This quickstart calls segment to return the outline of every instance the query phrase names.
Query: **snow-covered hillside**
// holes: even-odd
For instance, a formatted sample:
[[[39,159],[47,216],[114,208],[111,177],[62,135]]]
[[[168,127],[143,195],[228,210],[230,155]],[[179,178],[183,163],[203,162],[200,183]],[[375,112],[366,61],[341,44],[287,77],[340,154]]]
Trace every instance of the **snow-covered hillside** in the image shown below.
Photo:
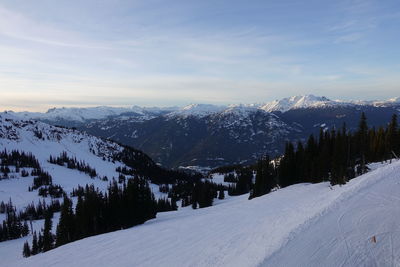
[[[375,170],[352,180],[344,186],[335,186],[331,188],[328,183],[294,185],[249,201],[247,195],[229,198],[219,202],[213,207],[196,210],[188,208],[177,211],[160,214],[155,219],[133,228],[84,239],[39,255],[13,262],[17,266],[242,266],[397,266],[400,261],[398,250],[400,246],[400,196],[400,162],[385,165],[375,164],[370,167]],[[0,243],[0,255],[7,257],[7,248]]]
[[[9,151],[16,150],[22,152],[33,154],[40,164],[41,168],[52,176],[54,184],[61,185],[66,192],[70,192],[79,185],[93,184],[100,189],[106,189],[109,182],[113,178],[118,179],[120,173],[116,171],[117,167],[124,166],[123,162],[114,161],[113,157],[122,151],[123,147],[113,142],[101,139],[82,132],[70,129],[57,127],[36,121],[20,119],[12,114],[6,113],[0,113],[0,151]],[[36,191],[28,192],[28,187],[32,184],[33,176],[21,177],[18,173],[10,174],[16,178],[6,179],[0,179],[0,201],[7,202],[11,196],[14,205],[18,208],[22,208],[31,203],[40,199]],[[98,177],[92,178],[86,173],[54,164],[49,163],[50,156],[55,157],[59,156],[62,152],[66,152],[68,156],[82,162],[95,169]],[[157,194],[159,190],[152,190]],[[159,188],[153,185],[154,189]],[[107,180],[103,179],[107,176]]]

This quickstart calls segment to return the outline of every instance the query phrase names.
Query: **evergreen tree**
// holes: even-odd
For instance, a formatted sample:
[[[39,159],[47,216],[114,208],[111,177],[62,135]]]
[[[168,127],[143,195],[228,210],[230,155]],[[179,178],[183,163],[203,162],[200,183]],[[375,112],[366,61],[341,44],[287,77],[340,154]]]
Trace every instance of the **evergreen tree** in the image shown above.
[[[72,201],[66,196],[64,196],[64,199],[63,204],[61,210],[60,218],[59,222],[57,226],[56,235],[56,245],[57,247],[70,242],[74,240],[73,232],[74,228],[74,220],[72,208]]]
[[[52,218],[53,214],[49,211],[47,212],[46,212],[44,225],[43,234],[43,251],[45,252],[53,248],[54,239],[51,231],[52,227]]]
[[[368,129],[367,120],[364,112],[362,112],[357,133],[356,136],[358,140],[359,153],[360,157],[360,163],[359,174],[363,174],[367,171],[366,166],[367,155],[368,149],[367,151],[368,143]]]
[[[31,254],[32,255],[36,255],[39,251],[38,240],[36,232],[36,230],[33,235],[32,247]]]
[[[22,229],[21,235],[23,236],[27,236],[29,233],[29,228],[27,222],[28,221],[25,221]]]
[[[38,239],[38,252],[43,252],[43,236],[41,232],[39,232]]]
[[[24,243],[23,250],[23,256],[25,257],[29,257],[31,256],[31,252],[30,247],[28,242],[27,241]]]
[[[257,162],[257,167],[255,183],[252,191],[249,197],[250,199],[256,197],[269,193],[276,185],[276,184],[273,177],[274,177],[273,172],[273,167],[272,167],[268,156],[265,156],[265,157]]]
[[[219,191],[218,199],[220,199],[221,200],[225,198],[225,195],[224,190],[222,187]]]
[[[400,149],[400,134],[398,126],[398,122],[397,115],[393,114],[387,130],[387,149],[389,154],[393,153],[394,152],[395,153],[397,157],[399,157]],[[390,155],[391,157],[394,155]]]

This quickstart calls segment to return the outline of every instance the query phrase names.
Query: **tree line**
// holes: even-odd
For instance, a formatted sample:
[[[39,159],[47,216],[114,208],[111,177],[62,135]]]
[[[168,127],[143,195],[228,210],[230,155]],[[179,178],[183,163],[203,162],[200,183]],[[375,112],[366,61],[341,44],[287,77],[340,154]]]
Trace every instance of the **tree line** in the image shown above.
[[[50,156],[49,160],[49,163],[56,164],[60,166],[65,166],[70,169],[76,169],[87,174],[92,178],[96,178],[97,174],[96,170],[88,165],[87,163],[83,161],[79,161],[75,158],[70,158],[67,153],[67,152],[64,151],[57,157]]]
[[[368,171],[368,163],[389,160],[400,155],[400,132],[397,115],[393,115],[386,127],[372,128],[368,127],[367,118],[362,112],[357,130],[353,132],[349,131],[344,123],[340,129],[334,128],[330,130],[320,129],[319,136],[310,135],[306,141],[298,141],[297,143],[287,142],[283,155],[272,160],[267,155],[258,160],[256,164],[249,166],[232,166],[220,167],[212,172],[225,173],[224,181],[233,183],[228,188],[228,193],[233,196],[251,192],[249,199],[269,193],[274,187],[284,187],[298,183],[315,183],[329,181],[331,185],[344,184],[351,179]]]
[[[157,210],[157,203],[147,181],[139,178],[132,178],[122,185],[119,185],[114,179],[109,185],[106,193],[101,192],[92,185],[74,191],[77,196],[77,203],[74,209],[72,200],[65,195],[61,208],[60,219],[57,226],[56,234],[54,236],[50,231],[46,231],[46,221],[44,229],[39,233],[43,240],[42,249],[39,248],[36,252],[41,252],[87,237],[91,236],[128,228],[136,225],[141,224],[150,219],[155,218]],[[34,243],[30,246],[27,242],[24,246],[23,253],[26,256],[32,255],[33,248],[38,246]],[[51,219],[52,215],[46,217],[48,221],[47,225],[52,225]]]

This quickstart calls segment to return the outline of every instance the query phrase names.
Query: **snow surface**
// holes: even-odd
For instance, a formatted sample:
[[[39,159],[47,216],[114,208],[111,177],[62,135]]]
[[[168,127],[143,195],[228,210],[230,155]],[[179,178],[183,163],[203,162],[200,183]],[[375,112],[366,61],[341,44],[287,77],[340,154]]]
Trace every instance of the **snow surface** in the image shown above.
[[[375,170],[352,180],[344,186],[330,187],[328,183],[310,184],[297,184],[249,201],[247,195],[233,197],[217,202],[215,206],[196,210],[185,208],[178,211],[158,214],[156,219],[151,220],[142,225],[128,229],[84,239],[26,259],[20,258],[12,262],[12,266],[251,266],[399,266],[400,260],[398,249],[400,245],[400,192],[400,161],[384,166],[377,164],[370,166]],[[9,247],[6,243],[0,243],[0,256],[8,258],[8,251],[15,248],[13,242]],[[374,235],[377,243],[371,241]]]

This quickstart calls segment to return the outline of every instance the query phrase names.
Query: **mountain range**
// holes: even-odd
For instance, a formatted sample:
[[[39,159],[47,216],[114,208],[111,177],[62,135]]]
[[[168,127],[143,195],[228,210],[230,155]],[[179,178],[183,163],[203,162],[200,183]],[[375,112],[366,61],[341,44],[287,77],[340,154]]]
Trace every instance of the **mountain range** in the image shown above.
[[[322,96],[305,95],[291,97],[260,104],[219,105],[203,104],[193,104],[183,107],[155,107],[151,108],[134,106],[129,108],[113,107],[73,108],[53,108],[44,113],[22,112],[13,113],[20,118],[40,120],[51,124],[77,128],[99,137],[111,139],[123,144],[130,145],[142,150],[149,155],[158,163],[168,167],[192,166],[213,167],[223,165],[246,163],[251,163],[264,154],[279,155],[283,150],[286,141],[305,141],[310,134],[318,134],[321,128],[327,130],[341,127],[345,122],[349,130],[354,130],[357,126],[361,112],[365,112],[369,124],[376,127],[386,125],[393,113],[400,113],[400,98],[394,98],[384,101],[354,101],[332,100]]]

